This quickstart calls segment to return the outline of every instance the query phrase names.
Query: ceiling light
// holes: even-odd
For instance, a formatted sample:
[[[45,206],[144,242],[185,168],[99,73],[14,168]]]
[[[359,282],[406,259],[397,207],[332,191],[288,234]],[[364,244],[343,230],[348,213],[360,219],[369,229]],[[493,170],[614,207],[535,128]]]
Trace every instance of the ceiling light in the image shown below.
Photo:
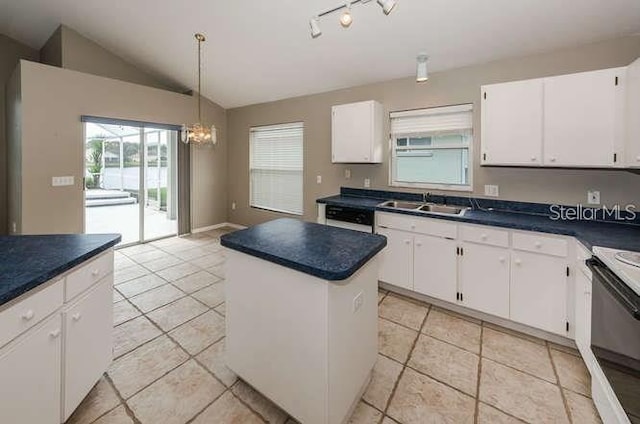
[[[416,81],[419,82],[424,82],[428,80],[428,69],[427,64],[428,56],[425,54],[421,54],[417,56],[417,60]]]
[[[205,40],[205,35],[198,33],[194,34],[198,44],[198,122],[188,126],[183,124],[181,136],[182,141],[187,144],[204,145],[215,145],[217,142],[217,131],[215,126],[207,126],[202,123],[201,106],[202,101],[201,90],[201,62],[202,50],[201,45]]]
[[[378,4],[382,7],[383,11],[386,15],[389,15],[396,5],[397,4],[396,0],[377,0]]]
[[[316,38],[323,34],[322,33],[322,32],[319,25],[319,19],[318,17],[314,17],[309,20],[311,34],[312,38]]]
[[[340,18],[340,22],[342,26],[346,28],[350,26],[352,24],[352,20],[353,20],[350,12],[351,8],[350,2],[346,2],[344,11]]]

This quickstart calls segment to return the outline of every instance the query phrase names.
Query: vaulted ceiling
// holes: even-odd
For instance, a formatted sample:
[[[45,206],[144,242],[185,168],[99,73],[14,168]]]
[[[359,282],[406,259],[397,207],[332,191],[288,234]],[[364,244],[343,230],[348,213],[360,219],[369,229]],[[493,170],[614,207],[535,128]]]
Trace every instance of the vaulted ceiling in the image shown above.
[[[146,71],[186,87],[195,87],[196,57],[195,31],[205,33],[203,94],[226,108],[234,107],[409,76],[415,73],[415,56],[423,51],[430,56],[429,65],[432,72],[510,57],[526,55],[640,32],[640,0],[398,0],[398,7],[386,17],[374,0],[352,9],[354,21],[350,29],[343,29],[338,22],[339,13],[320,19],[323,35],[315,40],[310,37],[308,21],[310,17],[340,4],[342,0],[139,0],[133,1],[81,0],[0,0],[0,32],[39,49],[60,23],[67,25]]]

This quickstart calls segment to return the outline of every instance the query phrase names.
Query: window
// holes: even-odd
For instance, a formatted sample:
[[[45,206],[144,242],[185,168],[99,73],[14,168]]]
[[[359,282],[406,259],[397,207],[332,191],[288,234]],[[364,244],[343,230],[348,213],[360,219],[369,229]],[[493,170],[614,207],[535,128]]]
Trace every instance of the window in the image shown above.
[[[250,129],[250,205],[254,207],[298,215],[302,215],[303,211],[303,123],[290,124],[256,127]]]
[[[472,149],[472,104],[442,107],[391,113],[391,156],[390,185],[395,186],[462,190],[471,190]]]

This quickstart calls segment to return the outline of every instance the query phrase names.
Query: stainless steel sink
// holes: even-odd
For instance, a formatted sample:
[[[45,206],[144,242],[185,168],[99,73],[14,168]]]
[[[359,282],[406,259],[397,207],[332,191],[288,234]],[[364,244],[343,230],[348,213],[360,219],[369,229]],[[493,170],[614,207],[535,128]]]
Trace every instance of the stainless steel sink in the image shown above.
[[[419,202],[399,201],[387,201],[378,206],[402,209],[416,210],[425,204]]]
[[[463,215],[467,208],[433,203],[427,203],[404,201],[395,201],[386,201],[378,206],[384,207],[408,210],[412,210],[418,212],[422,212],[426,214],[430,214]]]

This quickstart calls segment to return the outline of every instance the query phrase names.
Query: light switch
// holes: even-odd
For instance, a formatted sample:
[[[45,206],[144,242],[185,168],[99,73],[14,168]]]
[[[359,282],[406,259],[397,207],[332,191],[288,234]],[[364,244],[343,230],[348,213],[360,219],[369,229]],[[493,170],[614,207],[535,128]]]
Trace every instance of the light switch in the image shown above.
[[[499,197],[499,186],[495,185],[486,185],[484,186],[485,196],[495,197]]]
[[[52,181],[51,184],[53,187],[64,186],[70,186],[74,185],[74,176],[60,176],[58,177],[52,177]]]
[[[364,181],[364,188],[370,188],[370,186],[371,182],[369,178],[365,178]]]
[[[322,177],[321,175],[317,175],[316,180],[317,184],[321,184],[322,182]]]
[[[344,174],[345,179],[350,179],[351,177],[351,170],[349,169],[345,169]]]

